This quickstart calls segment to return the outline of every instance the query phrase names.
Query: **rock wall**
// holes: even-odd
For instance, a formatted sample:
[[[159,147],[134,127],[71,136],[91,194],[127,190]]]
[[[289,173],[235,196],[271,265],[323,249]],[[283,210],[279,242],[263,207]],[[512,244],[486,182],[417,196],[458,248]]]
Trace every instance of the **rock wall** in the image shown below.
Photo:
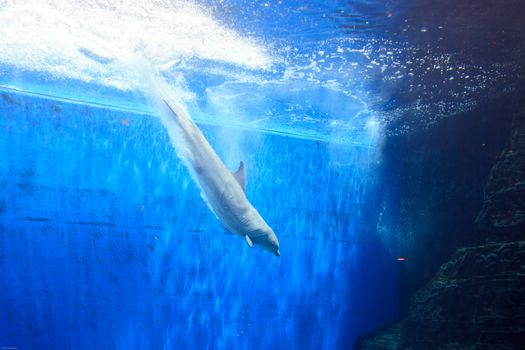
[[[525,239],[525,110],[515,116],[513,133],[508,145],[491,171],[490,178],[485,189],[485,197],[483,207],[476,220],[479,230],[485,233],[488,240],[503,241],[521,239]]]
[[[418,292],[412,302],[409,317],[405,324],[401,338],[401,349],[518,349],[525,339],[525,308],[524,297],[525,275],[525,240],[516,242],[492,243],[467,248],[459,249],[447,263],[443,265],[432,281]]]

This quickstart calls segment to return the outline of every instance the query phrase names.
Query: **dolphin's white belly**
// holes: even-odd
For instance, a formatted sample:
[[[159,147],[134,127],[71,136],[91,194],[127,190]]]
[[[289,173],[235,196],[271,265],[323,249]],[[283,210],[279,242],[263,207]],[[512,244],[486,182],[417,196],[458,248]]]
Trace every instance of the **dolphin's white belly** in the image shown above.
[[[241,235],[245,235],[247,230],[250,230],[253,225],[250,221],[254,209],[247,199],[244,192],[230,171],[222,162],[205,139],[200,131],[194,130],[194,124],[186,125],[185,135],[189,162],[194,176],[195,176],[212,210],[225,227],[233,233]]]
[[[250,219],[253,208],[247,199],[243,191],[231,173],[226,173],[219,174],[205,171],[201,174],[196,174],[198,180],[201,188],[212,210],[225,227],[233,233],[241,235],[246,234],[246,230],[250,230]]]

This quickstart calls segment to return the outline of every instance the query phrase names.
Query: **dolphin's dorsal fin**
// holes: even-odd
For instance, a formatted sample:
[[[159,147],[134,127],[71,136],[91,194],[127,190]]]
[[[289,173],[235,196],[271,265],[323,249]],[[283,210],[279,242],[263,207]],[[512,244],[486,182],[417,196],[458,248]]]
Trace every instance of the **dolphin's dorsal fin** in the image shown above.
[[[246,189],[246,172],[244,164],[245,163],[241,161],[239,167],[236,172],[233,173],[234,178],[235,178],[245,193]]]
[[[253,247],[253,243],[251,239],[248,235],[245,235],[245,239],[247,243],[250,247]]]

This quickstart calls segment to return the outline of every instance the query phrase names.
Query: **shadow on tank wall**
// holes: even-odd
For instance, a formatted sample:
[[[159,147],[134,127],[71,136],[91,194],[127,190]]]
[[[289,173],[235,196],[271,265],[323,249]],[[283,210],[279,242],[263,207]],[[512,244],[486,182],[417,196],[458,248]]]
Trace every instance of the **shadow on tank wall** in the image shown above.
[[[407,136],[390,139],[385,146],[385,161],[382,178],[390,180],[390,185],[386,188],[382,206],[391,212],[384,216],[397,219],[383,226],[383,231],[392,231],[399,240],[399,256],[407,258],[401,270],[402,288],[401,310],[406,310],[411,296],[434,275],[439,265],[445,261],[456,247],[472,244],[477,238],[474,229],[474,221],[481,208],[483,196],[483,188],[489,176],[490,169],[503,148],[509,134],[513,107],[502,101],[496,105],[483,106],[477,110],[444,120],[436,126]]]
[[[376,232],[391,244],[397,237],[400,255],[406,258],[400,271],[400,321],[377,330],[358,339],[355,345],[356,349],[469,349],[494,347],[505,349],[518,348],[525,338],[524,268],[525,246],[523,235],[525,224],[525,110],[520,93],[483,104],[474,111],[447,119],[432,127],[404,137],[391,138],[386,142],[381,174],[376,183],[381,195],[367,204],[381,206],[381,212],[374,222],[379,222]]]

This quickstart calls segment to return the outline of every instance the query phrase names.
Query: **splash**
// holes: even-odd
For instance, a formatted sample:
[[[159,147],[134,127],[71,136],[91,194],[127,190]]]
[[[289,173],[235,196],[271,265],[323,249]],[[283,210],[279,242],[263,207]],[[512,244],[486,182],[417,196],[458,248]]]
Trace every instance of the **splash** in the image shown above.
[[[367,122],[372,118],[378,121],[386,134],[397,135],[427,127],[443,119],[475,108],[506,77],[521,76],[521,65],[506,62],[478,64],[461,53],[443,52],[432,40],[421,46],[408,42],[404,34],[414,31],[429,38],[441,38],[443,31],[454,29],[441,26],[414,27],[409,22],[398,23],[398,34],[387,35],[389,21],[403,13],[390,9],[387,16],[372,5],[359,10],[359,1],[345,9],[326,4],[311,6],[289,2],[270,3],[207,1],[150,1],[54,0],[44,1],[0,0],[0,85],[75,100],[83,103],[122,107],[148,113],[146,102],[134,95],[142,83],[121,61],[138,54],[148,60],[170,85],[184,86],[181,96],[196,121],[204,123],[367,147],[370,143]],[[500,93],[512,91],[512,85]],[[358,16],[346,16],[351,12]],[[28,71],[36,74],[24,75]]]
[[[271,65],[272,60],[265,48],[254,40],[238,34],[216,20],[202,7],[188,1],[102,1],[51,0],[44,3],[37,1],[0,1],[0,8],[0,53],[0,64],[10,65],[20,69],[47,73],[59,78],[67,78],[129,90],[136,88],[136,82],[131,79],[116,62],[123,56],[128,56],[133,52],[139,52],[163,72],[169,72],[181,59],[192,58],[217,61],[246,67],[250,69],[263,69]]]

